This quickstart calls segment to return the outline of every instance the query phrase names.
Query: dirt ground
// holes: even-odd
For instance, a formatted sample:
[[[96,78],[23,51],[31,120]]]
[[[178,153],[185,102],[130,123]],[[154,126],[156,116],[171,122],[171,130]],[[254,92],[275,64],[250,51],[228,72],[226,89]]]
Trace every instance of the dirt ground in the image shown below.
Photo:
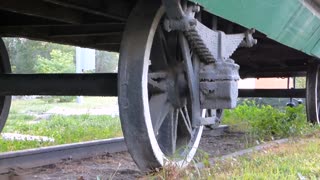
[[[100,179],[135,179],[143,176],[133,161],[131,157],[126,151],[122,153],[107,154],[102,156],[75,161],[72,161],[30,169],[21,169],[4,176],[0,176],[0,179],[16,180],[43,179],[51,180],[56,179],[75,179],[79,180]],[[198,152],[207,152],[212,157],[217,157],[231,153],[245,148],[245,137],[243,133],[230,132],[218,133],[206,130],[203,135]]]

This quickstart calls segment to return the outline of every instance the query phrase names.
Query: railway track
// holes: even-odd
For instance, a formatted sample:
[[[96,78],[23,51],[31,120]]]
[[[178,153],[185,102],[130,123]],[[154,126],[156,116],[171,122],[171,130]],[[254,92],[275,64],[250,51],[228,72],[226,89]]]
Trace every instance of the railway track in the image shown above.
[[[0,154],[0,174],[9,172],[15,169],[25,168],[29,168],[47,165],[57,163],[66,160],[72,160],[85,158],[103,154],[108,153],[112,153],[126,151],[127,149],[123,138],[114,138],[112,139],[102,140],[86,142],[82,143],[78,143],[63,145],[48,147],[36,149],[26,150],[14,152]]]
[[[124,138],[115,138],[111,139],[101,140],[78,143],[63,145],[54,146],[35,149],[26,150],[13,152],[5,153],[0,154],[0,174],[8,173],[17,169],[24,169],[37,167],[47,165],[54,164],[65,161],[72,160],[77,160],[96,156],[105,154],[110,153],[122,152],[127,151],[127,147],[125,143]],[[223,134],[228,130],[228,126],[222,125],[212,130],[206,129],[204,132],[205,135],[212,137]]]

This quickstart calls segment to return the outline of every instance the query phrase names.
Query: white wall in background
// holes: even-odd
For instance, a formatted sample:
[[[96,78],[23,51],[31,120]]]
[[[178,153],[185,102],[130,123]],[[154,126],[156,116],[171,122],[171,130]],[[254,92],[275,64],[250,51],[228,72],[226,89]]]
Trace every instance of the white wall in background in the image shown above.
[[[255,84],[256,80],[255,78],[249,78],[245,79],[240,79],[238,83],[238,88],[241,89],[253,89],[255,88]]]
[[[95,68],[95,51],[96,50],[92,49],[78,47],[76,49],[76,71],[77,73],[81,73],[85,71],[92,70],[96,69]]]

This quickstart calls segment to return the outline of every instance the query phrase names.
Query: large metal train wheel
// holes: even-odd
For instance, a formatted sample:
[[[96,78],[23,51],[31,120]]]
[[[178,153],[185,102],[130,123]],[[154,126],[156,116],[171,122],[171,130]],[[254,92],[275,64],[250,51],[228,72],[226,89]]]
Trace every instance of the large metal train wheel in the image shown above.
[[[11,104],[11,96],[0,96],[0,133],[1,133],[3,129],[7,119],[9,112]],[[5,73],[11,73],[11,67],[8,55],[7,50],[4,43],[2,39],[0,37],[0,73],[4,74]]]
[[[306,105],[307,117],[308,121],[314,124],[320,124],[320,116],[319,112],[320,104],[320,81],[319,83],[320,77],[320,65],[318,64],[311,64],[309,68],[307,73],[306,92]]]
[[[194,62],[198,59],[192,53],[184,36],[176,32],[165,32],[163,29],[164,9],[160,6],[160,2],[147,0],[141,0],[130,15],[124,34],[120,50],[119,77],[118,85],[119,89],[119,101],[120,117],[125,140],[130,153],[136,163],[142,171],[149,171],[162,166],[168,163],[172,163],[179,166],[185,166],[191,161],[197,149],[202,134],[203,126],[192,128],[192,113],[196,112],[200,113],[200,107],[192,102],[192,98],[198,90],[194,83],[195,69],[192,64],[192,59]]]

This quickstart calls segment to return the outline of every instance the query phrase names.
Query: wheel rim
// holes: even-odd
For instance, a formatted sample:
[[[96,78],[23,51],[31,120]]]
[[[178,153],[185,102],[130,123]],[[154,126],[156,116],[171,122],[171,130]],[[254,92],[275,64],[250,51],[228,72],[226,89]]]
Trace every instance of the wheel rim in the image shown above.
[[[307,89],[306,96],[306,103],[307,117],[308,121],[314,124],[320,124],[320,116],[319,112],[320,104],[320,98],[318,97],[320,92],[320,82],[319,84],[320,76],[319,70],[320,66],[317,64],[313,64],[312,66],[311,64],[307,74],[307,78],[306,89]]]
[[[7,119],[9,112],[11,104],[11,96],[0,96],[0,133],[1,133],[3,129]],[[11,66],[9,60],[8,54],[4,43],[2,39],[0,37],[0,73],[11,73]]]
[[[200,111],[198,103],[193,102],[197,89],[197,84],[189,84],[195,82],[196,77],[194,72],[196,68],[192,67],[190,50],[183,35],[175,33],[167,33],[162,31],[160,23],[164,12],[159,3],[142,0],[135,8],[129,18],[128,23],[123,38],[120,51],[119,76],[119,100],[120,118],[125,139],[130,153],[136,163],[142,171],[148,171],[162,166],[168,163],[173,163],[179,166],[185,166],[190,162],[194,155],[200,140],[203,128],[202,126],[195,128],[192,127],[192,120]],[[171,47],[177,47],[173,52]],[[185,60],[188,56],[190,61]],[[166,43],[161,41],[166,39]],[[133,47],[131,42],[135,42]],[[180,50],[176,54],[175,50]]]

